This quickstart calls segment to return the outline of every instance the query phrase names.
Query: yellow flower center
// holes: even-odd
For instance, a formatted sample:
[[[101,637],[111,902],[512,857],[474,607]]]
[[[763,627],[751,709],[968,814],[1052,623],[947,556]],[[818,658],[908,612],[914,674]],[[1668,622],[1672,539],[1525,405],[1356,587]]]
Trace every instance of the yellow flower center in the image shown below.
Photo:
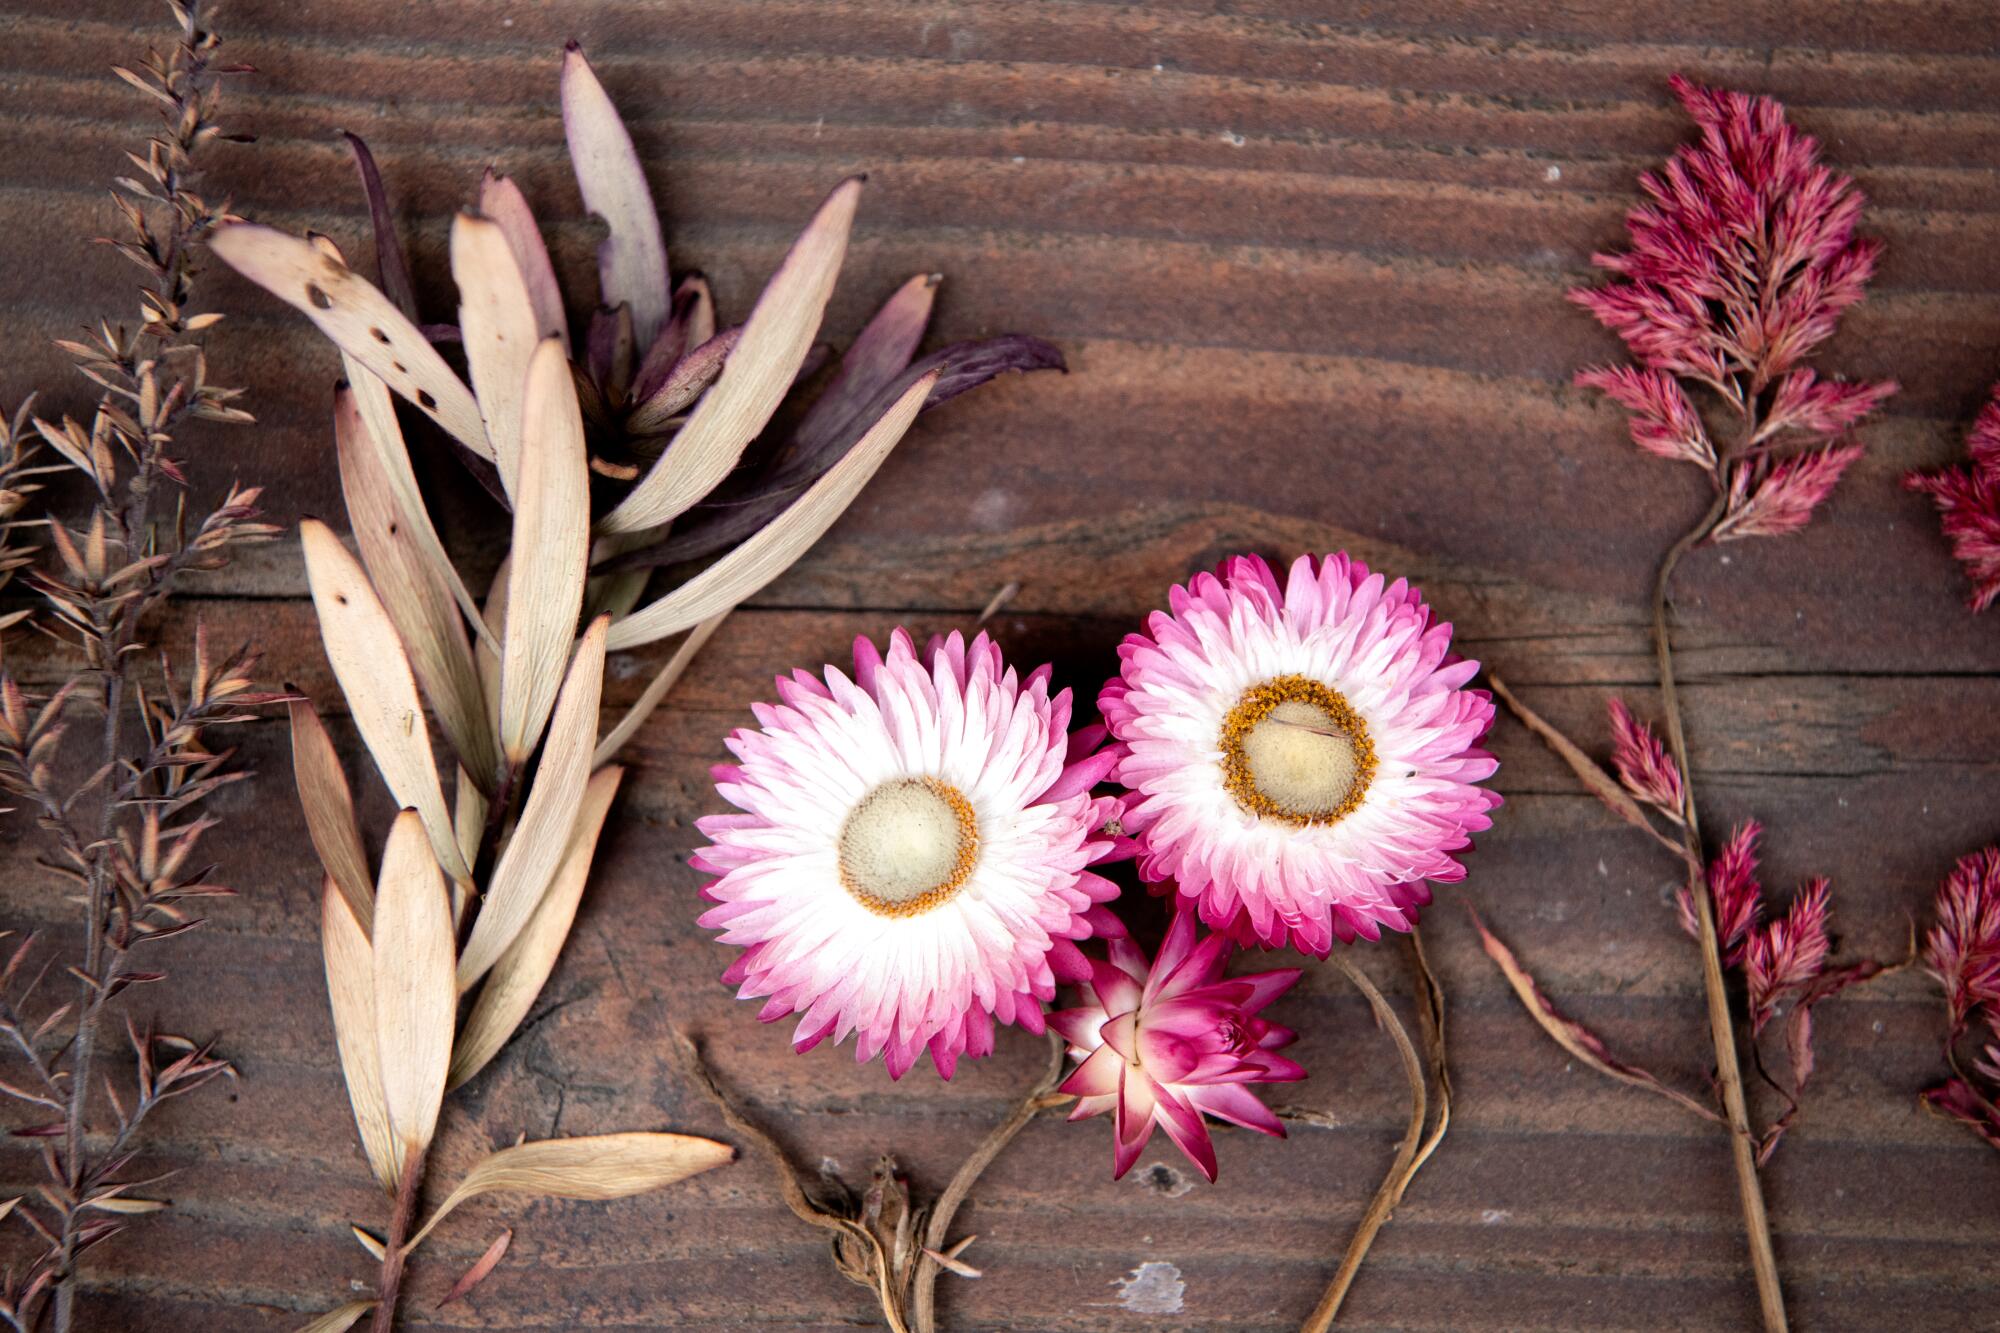
[[[837,844],[841,885],[871,912],[888,917],[917,916],[951,899],[968,879],[977,859],[980,831],[974,810],[961,792],[937,778],[895,779],[876,787],[855,806],[846,819]]]
[[[1299,675],[1283,675],[1247,690],[1224,719],[1221,734],[1225,786],[1242,810],[1297,826],[1332,824],[1359,806],[1376,771],[1376,756],[1365,721],[1338,691]]]

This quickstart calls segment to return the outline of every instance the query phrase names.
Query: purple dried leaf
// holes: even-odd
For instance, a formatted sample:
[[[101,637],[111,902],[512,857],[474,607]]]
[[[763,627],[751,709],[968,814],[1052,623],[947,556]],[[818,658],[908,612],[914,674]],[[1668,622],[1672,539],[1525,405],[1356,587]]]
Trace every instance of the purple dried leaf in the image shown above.
[[[413,324],[418,320],[418,310],[410,268],[396,232],[394,218],[377,165],[365,141],[352,132],[341,131],[352,151],[367,200],[373,230],[382,290]]]

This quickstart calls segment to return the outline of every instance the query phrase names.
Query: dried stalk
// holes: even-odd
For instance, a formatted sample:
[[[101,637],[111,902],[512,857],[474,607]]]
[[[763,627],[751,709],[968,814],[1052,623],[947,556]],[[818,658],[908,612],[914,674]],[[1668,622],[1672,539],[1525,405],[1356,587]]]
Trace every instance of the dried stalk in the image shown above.
[[[1784,1299],[1758,1168],[1756,1136],[1751,1129],[1731,1010],[1723,972],[1722,950],[1715,923],[1713,901],[1701,869],[1704,859],[1694,788],[1674,670],[1668,612],[1671,578],[1684,555],[1710,534],[1726,512],[1730,493],[1720,487],[1708,511],[1669,548],[1661,563],[1653,588],[1652,629],[1669,748],[1683,778],[1682,832],[1687,864],[1687,888],[1696,908],[1705,995],[1716,1070],[1731,1139],[1732,1157],[1763,1322],[1768,1333],[1781,1333],[1787,1326]],[[1756,434],[1755,398],[1745,407],[1743,439],[1746,447]]]
[[[54,1143],[44,1154],[51,1180],[41,1193],[56,1219],[51,1226],[23,1207],[11,1211],[48,1244],[23,1278],[7,1275],[0,1313],[19,1329],[49,1324],[64,1333],[75,1320],[79,1254],[127,1225],[120,1219],[165,1207],[124,1195],[132,1183],[117,1180],[137,1128],[156,1105],[233,1071],[206,1046],[124,1022],[136,1057],[136,1085],[130,1110],[98,1067],[109,1003],[126,989],[164,976],[134,967],[134,949],[200,925],[179,903],[230,892],[184,866],[211,820],[167,824],[243,773],[225,770],[231,752],[207,747],[206,730],[250,719],[241,709],[279,697],[251,692],[252,649],[213,661],[198,627],[191,675],[181,684],[165,669],[148,685],[146,621],[188,571],[221,568],[231,547],[275,535],[257,520],[256,491],[237,488],[207,517],[193,520],[181,499],[170,524],[156,524],[153,509],[161,490],[186,483],[182,462],[169,454],[178,430],[193,419],[247,423],[250,415],[230,405],[241,391],[210,384],[198,334],[222,317],[188,310],[198,248],[228,210],[193,192],[196,150],[223,136],[213,119],[221,76],[242,71],[213,63],[219,42],[193,3],[173,5],[180,36],[172,50],[118,76],[160,104],[166,128],[132,159],[141,174],[116,182],[127,239],[106,241],[145,272],[137,330],[101,323],[86,341],[60,342],[101,392],[88,428],[72,418],[33,422],[43,441],[91,483],[97,497],[87,525],[75,533],[53,515],[44,525],[54,559],[27,577],[47,606],[42,630],[81,656],[68,682],[31,715],[26,690],[1,671],[0,786],[32,802],[57,854],[49,868],[83,890],[83,959],[65,969],[77,979],[77,995],[30,1029],[21,1015],[35,982],[4,1003],[6,1034],[47,1091],[20,1099],[60,1112],[60,1121],[14,1132]],[[101,714],[94,757],[65,760],[64,735],[73,711],[95,705]],[[101,1087],[118,1123],[103,1151],[92,1149],[92,1096]],[[13,421],[1,463],[23,477],[54,468],[22,468],[25,408]],[[90,772],[79,787],[64,792],[56,773],[73,766]],[[4,518],[33,489],[9,483]],[[10,982],[34,943],[29,937],[5,970]],[[0,551],[0,572],[22,567],[28,557]]]
[[[1379,1026],[1388,1032],[1397,1047],[1411,1095],[1411,1116],[1392,1165],[1361,1219],[1336,1274],[1302,1327],[1302,1333],[1324,1333],[1331,1328],[1375,1238],[1401,1201],[1410,1183],[1444,1138],[1449,1122],[1450,1090],[1443,1031],[1443,992],[1431,971],[1419,937],[1412,930],[1412,946],[1418,981],[1418,1008],[1431,1076],[1439,1083],[1439,1115],[1428,1138],[1423,1132],[1429,1116],[1425,1060],[1420,1059],[1403,1024],[1375,985],[1343,955],[1336,953],[1329,958],[1368,1001]]]
[[[1054,1092],[1064,1076],[1065,1045],[1052,1031],[1047,1039],[1050,1049],[1049,1063],[1043,1075],[1010,1114],[962,1164],[932,1210],[925,1232],[923,1253],[916,1266],[914,1304],[917,1333],[936,1333],[935,1286],[955,1215],[986,1168],[1041,1111],[1073,1100]]]

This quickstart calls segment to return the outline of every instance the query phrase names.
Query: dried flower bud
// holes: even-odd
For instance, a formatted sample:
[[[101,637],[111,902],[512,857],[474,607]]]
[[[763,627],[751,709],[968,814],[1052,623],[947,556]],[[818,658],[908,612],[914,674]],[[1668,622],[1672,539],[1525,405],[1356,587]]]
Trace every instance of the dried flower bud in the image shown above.
[[[1635,798],[1653,806],[1676,822],[1681,822],[1684,793],[1679,769],[1649,725],[1636,720],[1620,700],[1614,697],[1608,703],[1614,746],[1614,766],[1622,783]]]

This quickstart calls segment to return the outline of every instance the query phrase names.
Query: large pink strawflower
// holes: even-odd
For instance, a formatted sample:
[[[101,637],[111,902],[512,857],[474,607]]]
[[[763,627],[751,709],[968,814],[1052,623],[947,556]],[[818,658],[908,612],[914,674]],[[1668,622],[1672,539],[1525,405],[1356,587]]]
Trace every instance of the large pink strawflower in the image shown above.
[[[1293,1041],[1296,1034],[1257,1015],[1300,977],[1297,968],[1226,978],[1221,975],[1233,946],[1224,935],[1209,935],[1198,943],[1194,912],[1180,909],[1151,967],[1129,937],[1109,940],[1110,961],[1094,961],[1083,1007],[1049,1014],[1049,1025],[1070,1044],[1072,1057],[1081,1062],[1059,1089],[1079,1097],[1070,1120],[1115,1112],[1114,1178],[1122,1177],[1137,1160],[1158,1124],[1212,1183],[1218,1166],[1203,1113],[1276,1137],[1285,1137],[1282,1123],[1249,1089],[1249,1084],[1302,1080],[1304,1068],[1275,1051]]]
[[[1116,778],[1133,792],[1124,827],[1136,836],[1146,879],[1174,882],[1210,926],[1275,947],[1288,944],[1324,958],[1334,942],[1410,928],[1430,894],[1425,881],[1456,882],[1465,872],[1455,857],[1489,821],[1499,795],[1473,785],[1493,775],[1497,762],[1478,745],[1494,716],[1488,694],[1464,688],[1479,664],[1450,657],[1450,625],[1434,623],[1419,594],[1402,579],[1392,583],[1343,554],[1299,558],[1282,581],[1260,557],[1240,556],[1170,592],[1169,607],[1121,645],[1122,672],[1104,687],[1099,704],[1120,750]]]
[[[934,640],[920,659],[906,631],[896,630],[885,658],[865,639],[856,641],[854,679],[828,665],[823,679],[803,670],[777,681],[780,703],[754,705],[758,728],[737,729],[727,741],[740,763],[716,768],[717,792],[744,813],[703,817],[697,825],[712,842],[692,863],[717,878],[703,893],[716,904],[699,921],[744,951],[723,976],[745,998],[766,997],[764,1021],[797,1014],[796,1049],[857,1033],[857,1060],[883,1055],[891,1077],[901,1077],[927,1048],[942,1077],[951,1078],[960,1055],[983,1056],[992,1050],[995,1019],[1039,1033],[1058,978],[1077,981],[1089,972],[1075,941],[1123,929],[1101,905],[1117,895],[1116,886],[1085,869],[1111,852],[1115,842],[1094,834],[1117,814],[1118,800],[1089,794],[1112,764],[1098,727],[1069,736],[1070,693],[1049,694],[1046,665],[1021,680],[986,635]]]

